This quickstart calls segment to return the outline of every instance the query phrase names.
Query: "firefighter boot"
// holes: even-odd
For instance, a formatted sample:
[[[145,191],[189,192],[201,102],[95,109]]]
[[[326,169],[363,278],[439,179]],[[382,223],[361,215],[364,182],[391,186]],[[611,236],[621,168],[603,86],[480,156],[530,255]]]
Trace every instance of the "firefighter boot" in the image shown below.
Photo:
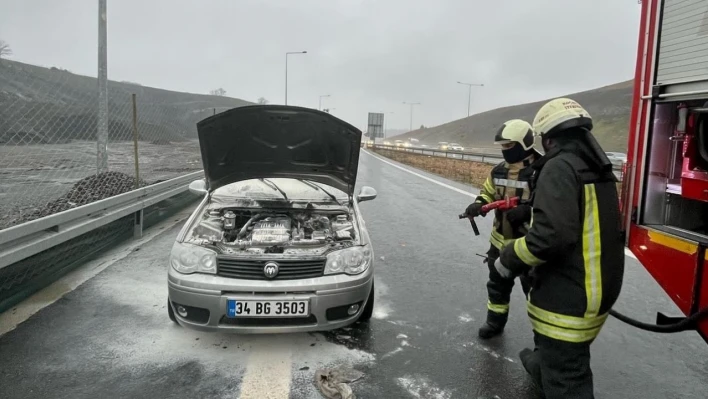
[[[542,398],[546,398],[543,393],[541,372],[540,355],[537,349],[532,350],[528,348],[524,348],[519,354],[520,359],[522,364],[524,368],[531,377],[537,389],[540,393]]]
[[[502,314],[493,312],[490,310],[488,310],[487,319],[484,325],[479,329],[478,334],[480,338],[485,339],[489,339],[495,336],[499,335],[503,332],[505,325],[507,321],[508,313],[504,313]]]

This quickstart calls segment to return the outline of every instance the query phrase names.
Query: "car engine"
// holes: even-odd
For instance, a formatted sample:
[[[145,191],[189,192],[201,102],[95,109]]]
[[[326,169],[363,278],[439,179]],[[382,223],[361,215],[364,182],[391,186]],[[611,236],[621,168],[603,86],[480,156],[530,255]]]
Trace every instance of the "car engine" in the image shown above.
[[[229,250],[228,252],[258,248],[264,249],[309,247],[351,241],[355,239],[356,231],[350,215],[341,211],[333,213],[296,211],[280,213],[232,210],[212,209],[203,214],[201,221],[195,226],[188,240],[194,243],[210,245]]]

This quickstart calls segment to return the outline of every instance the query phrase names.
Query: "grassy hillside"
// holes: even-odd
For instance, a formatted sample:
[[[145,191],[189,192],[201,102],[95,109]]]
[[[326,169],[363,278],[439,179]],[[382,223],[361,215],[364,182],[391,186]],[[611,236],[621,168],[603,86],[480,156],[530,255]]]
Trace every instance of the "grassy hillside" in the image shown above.
[[[2,59],[0,63],[0,144],[33,144],[64,143],[72,140],[95,139],[97,127],[98,101],[98,84],[95,78],[78,75],[62,69],[41,67]],[[135,83],[108,81],[109,141],[132,140],[132,111],[131,94],[136,93],[140,136],[142,140],[161,142],[178,141],[196,137],[196,122],[212,114],[230,108],[251,104],[243,100],[226,97],[185,93],[145,87]]]
[[[455,142],[459,143],[466,147],[482,147],[492,145],[493,135],[501,124],[507,120],[517,118],[526,120],[531,123],[536,113],[548,99],[542,101],[500,108],[482,113],[434,127],[412,131],[391,139],[418,138],[421,142],[433,145],[440,141]],[[606,151],[618,151],[625,152],[627,145],[627,134],[632,97],[632,80],[592,90],[567,95],[585,107],[594,119],[594,132],[600,143]]]

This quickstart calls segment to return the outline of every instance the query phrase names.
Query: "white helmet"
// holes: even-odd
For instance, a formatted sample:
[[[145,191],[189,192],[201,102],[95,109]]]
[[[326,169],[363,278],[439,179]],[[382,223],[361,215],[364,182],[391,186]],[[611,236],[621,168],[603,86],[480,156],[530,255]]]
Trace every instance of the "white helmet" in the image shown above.
[[[593,128],[592,119],[588,112],[574,100],[567,98],[559,98],[550,101],[543,105],[536,115],[533,122],[533,127],[536,134],[541,136],[554,134],[567,129],[578,127],[583,127],[589,130]]]
[[[494,144],[505,144],[513,142],[519,143],[522,147],[524,151],[528,151],[534,147],[534,131],[532,127],[528,122],[518,119],[514,119],[506,122],[501,126],[495,135],[494,140]]]

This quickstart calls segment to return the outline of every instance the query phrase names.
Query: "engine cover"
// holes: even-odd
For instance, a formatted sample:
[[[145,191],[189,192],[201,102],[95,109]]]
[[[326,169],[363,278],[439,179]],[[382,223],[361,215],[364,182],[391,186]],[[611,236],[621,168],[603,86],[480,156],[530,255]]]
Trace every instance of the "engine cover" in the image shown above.
[[[287,243],[290,239],[291,222],[289,218],[268,218],[255,223],[252,232],[251,241],[253,245],[273,245]]]

